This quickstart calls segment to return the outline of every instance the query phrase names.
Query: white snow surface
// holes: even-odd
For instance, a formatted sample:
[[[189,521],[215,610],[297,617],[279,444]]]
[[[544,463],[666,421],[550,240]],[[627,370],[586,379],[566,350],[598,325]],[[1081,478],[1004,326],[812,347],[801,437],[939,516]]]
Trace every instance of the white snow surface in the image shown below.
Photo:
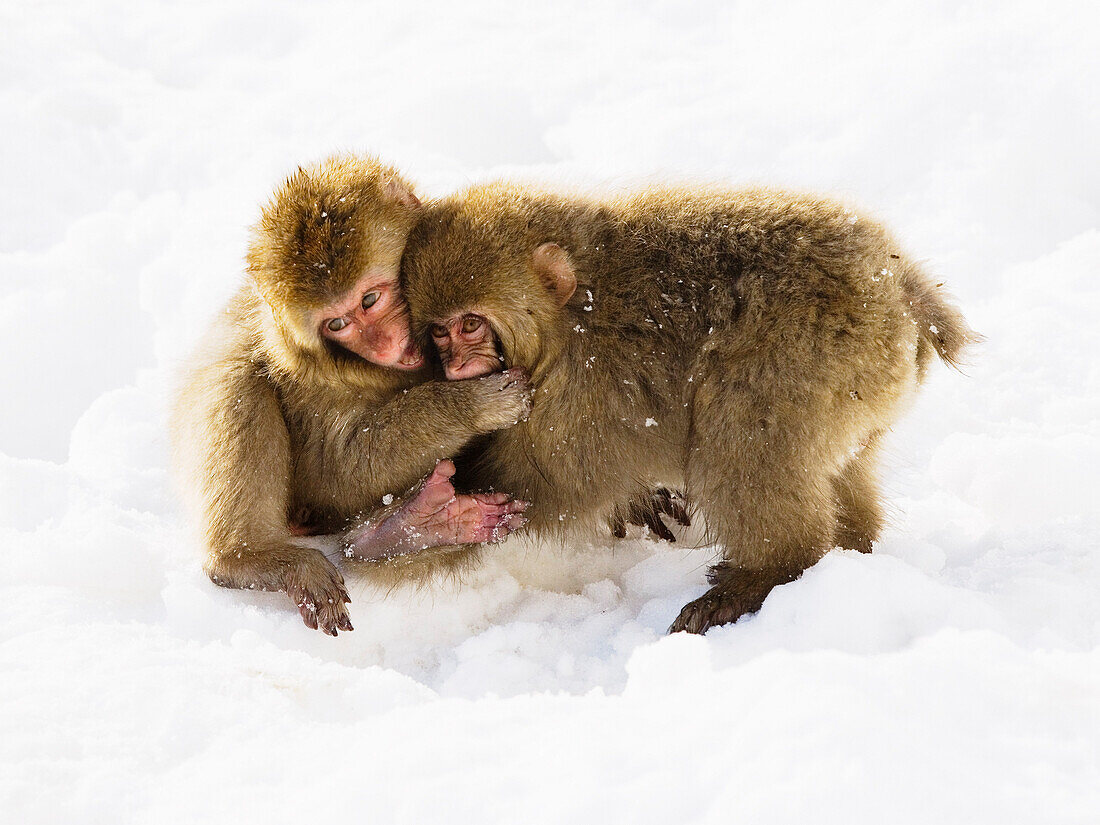
[[[229,0],[185,4],[6,0],[0,7],[0,136],[7,160],[0,186],[0,654],[0,819],[8,823],[383,822],[1091,823],[1100,821],[1100,369],[1098,15],[1091,3],[809,2],[300,3]],[[431,195],[499,176],[610,188],[673,180],[769,183],[835,193],[885,220],[951,289],[987,341],[961,375],[939,366],[890,441],[886,479],[892,523],[872,556],[835,551],[795,583],[776,589],[758,614],[700,637],[663,635],[682,604],[701,593],[710,551],[686,535],[675,546],[633,536],[540,547],[512,540],[464,585],[381,593],[352,578],[354,632],[333,639],[306,628],[284,595],[220,590],[208,581],[168,472],[164,416],[174,373],[242,276],[248,224],[282,175],[337,150],[372,151],[398,164]]]

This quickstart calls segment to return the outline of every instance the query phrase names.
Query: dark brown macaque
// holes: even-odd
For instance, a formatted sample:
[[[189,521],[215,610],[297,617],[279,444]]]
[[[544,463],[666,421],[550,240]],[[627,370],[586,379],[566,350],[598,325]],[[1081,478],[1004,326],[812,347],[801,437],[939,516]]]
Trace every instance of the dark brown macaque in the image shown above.
[[[198,501],[206,547],[205,570],[219,586],[287,591],[308,626],[333,634],[352,629],[342,574],[322,552],[295,542],[297,536],[339,532],[349,557],[374,562],[363,569],[382,579],[394,580],[459,570],[477,557],[479,543],[497,540],[523,525],[525,503],[500,494],[457,495],[449,480],[455,469],[448,460],[473,438],[516,423],[526,415],[530,404],[527,378],[518,370],[455,382],[434,381],[409,330],[407,310],[398,286],[399,264],[407,237],[424,209],[397,171],[368,158],[338,157],[293,175],[275,193],[254,230],[248,257],[249,279],[215,323],[178,393],[174,413],[177,450]]]
[[[528,372],[536,395],[528,420],[480,441],[469,471],[474,483],[538,502],[530,526],[540,536],[592,525],[611,512],[613,529],[626,520],[622,503],[645,499],[658,481],[684,490],[688,504],[699,510],[723,557],[710,571],[711,590],[685,607],[669,629],[700,633],[758,610],[772,587],[794,580],[836,545],[868,551],[883,523],[876,473],[878,443],[912,398],[934,353],[951,365],[976,336],[941,290],[878,223],[827,199],[766,190],[655,190],[608,200],[550,194],[505,184],[479,186],[437,204],[411,234],[402,272],[416,332],[434,342],[447,376],[467,380],[506,367]]]

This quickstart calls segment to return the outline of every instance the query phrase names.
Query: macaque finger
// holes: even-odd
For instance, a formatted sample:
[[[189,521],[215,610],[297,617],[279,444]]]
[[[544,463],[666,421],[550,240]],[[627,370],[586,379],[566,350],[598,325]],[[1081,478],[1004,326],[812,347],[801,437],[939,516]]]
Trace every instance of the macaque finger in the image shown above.
[[[349,629],[342,626],[351,622],[344,608],[343,603],[338,596],[333,596],[328,603],[318,611],[318,623],[322,630],[329,635],[336,636],[339,629]]]
[[[299,601],[297,606],[302,617],[306,625],[314,630],[318,629],[318,625],[316,609],[312,603],[304,601]]]
[[[526,518],[517,514],[508,514],[500,518],[496,523],[481,525],[473,532],[474,542],[493,544],[502,542],[514,532],[520,529],[529,522]]]
[[[531,503],[521,500],[515,500],[500,504],[478,504],[480,511],[484,516],[499,516],[511,513],[524,513],[529,507]]]
[[[664,523],[659,514],[655,512],[650,512],[645,514],[644,519],[644,526],[654,533],[661,539],[674,543],[676,540],[675,536],[669,528]]]
[[[493,528],[505,523],[512,516],[517,514],[500,511],[489,513],[482,513],[479,525],[481,527]]]
[[[612,516],[609,517],[609,525],[613,536],[620,539],[626,537],[626,525],[625,520],[617,507]]]
[[[456,465],[449,459],[441,459],[436,465],[428,479],[430,481],[435,478],[449,479],[456,473]]]
[[[682,503],[672,500],[670,503],[671,509],[668,513],[676,520],[679,525],[684,526],[691,526],[691,519],[686,507]]]
[[[658,512],[671,516],[682,526],[690,526],[691,522],[682,494],[665,488],[659,488],[654,494],[654,503]]]
[[[482,525],[491,525],[499,523],[505,516],[509,515],[508,511],[501,507],[483,508],[479,513],[477,521]]]
[[[497,505],[506,503],[513,498],[507,493],[498,492],[500,493],[473,493],[469,495],[476,500],[485,504]]]
[[[416,491],[411,494],[410,506],[416,509],[436,510],[455,499],[455,490],[449,478],[455,473],[454,464],[447,459],[438,463],[432,473],[424,480]]]
[[[527,524],[528,520],[523,516],[516,514],[510,514],[503,517],[498,525],[490,529],[488,536],[483,540],[487,543],[499,543],[515,532],[519,530]]]
[[[502,379],[502,389],[510,387],[517,384],[523,384],[528,381],[528,377],[525,371],[519,368],[512,368],[504,371],[501,375]]]

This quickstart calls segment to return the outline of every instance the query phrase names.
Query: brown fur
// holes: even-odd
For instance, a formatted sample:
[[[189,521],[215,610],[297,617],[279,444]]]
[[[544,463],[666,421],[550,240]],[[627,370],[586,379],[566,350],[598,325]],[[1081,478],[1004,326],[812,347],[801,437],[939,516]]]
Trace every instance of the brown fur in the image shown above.
[[[838,542],[866,552],[883,524],[874,468],[877,441],[908,404],[934,350],[951,365],[976,337],[956,310],[878,223],[825,198],[766,190],[657,190],[605,200],[538,192],[499,183],[474,188],[436,205],[410,237],[402,272],[416,330],[466,311],[491,320],[507,366],[527,369],[537,393],[529,420],[483,440],[472,479],[536,502],[531,527],[545,535],[573,525],[585,526],[659,481],[683,485],[690,503],[701,510],[725,560],[714,568],[711,592],[686,607],[671,628],[699,632],[757,609],[772,587],[795,578]],[[556,298],[561,275],[540,264],[535,250],[550,241],[567,251],[579,287],[563,307]]]
[[[320,338],[310,312],[339,296],[369,267],[390,268],[395,279],[405,238],[420,216],[419,203],[396,171],[368,158],[338,157],[292,175],[275,193],[254,230],[248,256],[250,278],[216,321],[186,377],[175,404],[174,425],[179,458],[187,467],[201,516],[207,553],[205,568],[214,582],[223,586],[288,591],[309,623],[331,633],[350,628],[342,576],[320,551],[293,543],[288,515],[308,511],[313,529],[336,532],[376,510],[385,494],[401,495],[432,469],[436,461],[454,454],[474,436],[514,422],[526,404],[523,389],[501,391],[500,381],[431,382],[425,370],[412,373],[378,367]],[[386,581],[458,569],[476,559],[476,549],[451,547],[371,568]]]

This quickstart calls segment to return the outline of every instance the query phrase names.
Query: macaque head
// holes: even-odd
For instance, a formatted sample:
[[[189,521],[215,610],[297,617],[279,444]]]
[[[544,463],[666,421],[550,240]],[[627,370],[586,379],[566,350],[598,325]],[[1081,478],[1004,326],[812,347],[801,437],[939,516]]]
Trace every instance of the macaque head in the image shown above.
[[[248,260],[254,284],[271,311],[272,329],[264,330],[269,346],[285,348],[290,359],[362,360],[381,367],[413,370],[425,362],[410,329],[408,311],[397,280],[406,239],[421,214],[422,205],[396,170],[370,158],[338,156],[311,168],[300,168],[274,195],[254,230]]]
[[[564,321],[564,307],[577,289],[577,276],[567,253],[557,243],[547,242],[511,256],[498,240],[478,245],[477,235],[460,232],[453,221],[437,221],[416,239],[415,253],[406,259],[404,276],[414,315],[414,326],[435,348],[448,380],[475,378],[510,367],[520,367],[534,375],[539,364],[553,348],[548,344],[560,336]]]
[[[314,321],[322,338],[376,365],[401,369],[417,369],[424,363],[424,358],[410,330],[408,310],[400,291],[396,275],[385,272],[368,272],[343,295],[314,312]]]

